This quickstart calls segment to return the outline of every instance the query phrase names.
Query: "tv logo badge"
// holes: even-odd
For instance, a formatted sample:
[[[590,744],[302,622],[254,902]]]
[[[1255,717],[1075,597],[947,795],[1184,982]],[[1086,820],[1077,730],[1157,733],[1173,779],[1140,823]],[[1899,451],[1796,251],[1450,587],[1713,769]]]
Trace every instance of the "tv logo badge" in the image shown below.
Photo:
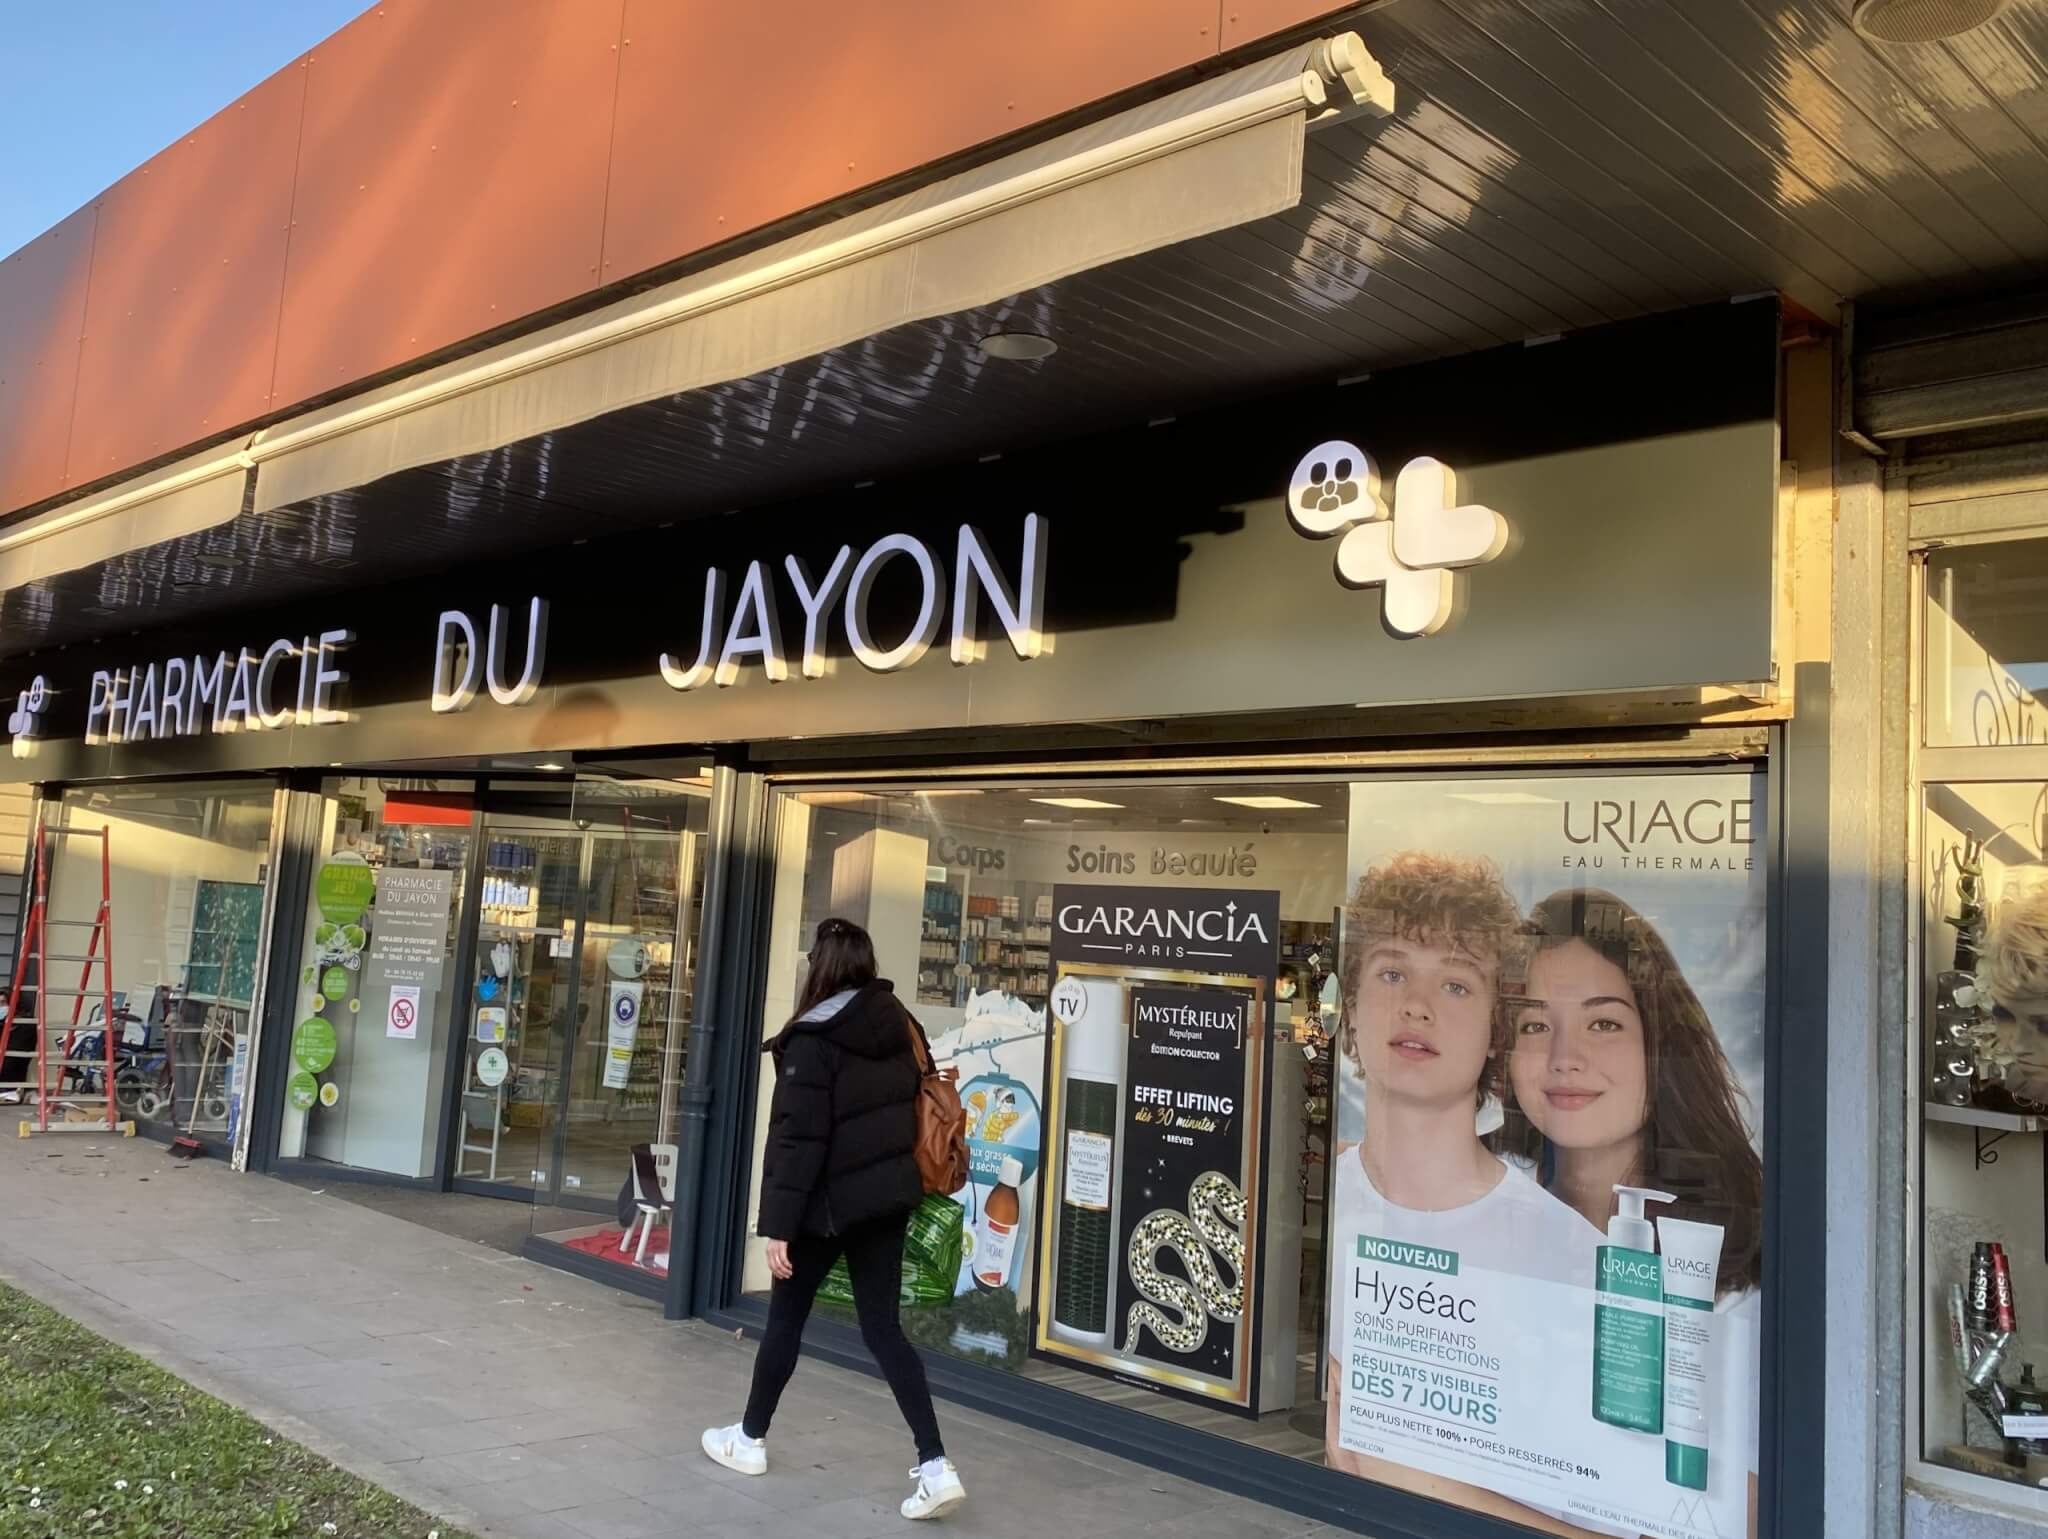
[[[12,735],[12,750],[14,757],[24,759],[31,756],[34,742],[40,734],[41,717],[48,704],[48,686],[44,676],[37,675],[26,690],[19,692],[16,707],[8,721],[8,729]]]
[[[1506,519],[1491,508],[1459,501],[1454,470],[1426,455],[1409,461],[1395,477],[1390,507],[1374,458],[1348,441],[1332,440],[1316,445],[1296,464],[1286,500],[1290,522],[1304,535],[1318,539],[1341,535],[1335,558],[1336,576],[1348,587],[1381,589],[1384,625],[1398,637],[1413,638],[1435,634],[1451,620],[1457,606],[1457,571],[1492,561],[1506,549],[1511,531]]]

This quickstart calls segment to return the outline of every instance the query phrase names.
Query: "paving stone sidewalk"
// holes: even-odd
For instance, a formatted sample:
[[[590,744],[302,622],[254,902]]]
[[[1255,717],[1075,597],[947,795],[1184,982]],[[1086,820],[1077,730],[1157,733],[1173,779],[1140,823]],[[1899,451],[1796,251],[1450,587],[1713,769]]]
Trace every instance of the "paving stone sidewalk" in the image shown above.
[[[697,1428],[735,1418],[744,1398],[753,1347],[705,1324],[664,1322],[654,1304],[329,1195],[260,1176],[237,1176],[210,1159],[182,1166],[154,1143],[71,1136],[0,1144],[0,1277],[330,1458],[455,1524],[517,1539],[654,1539],[659,1536],[861,1539],[907,1528],[897,1512],[912,1454],[891,1400],[879,1380],[805,1361],[773,1431],[771,1476],[751,1481],[711,1466],[695,1448]],[[1317,1524],[941,1402],[941,1420],[972,1499],[941,1531],[957,1536],[1220,1539],[1288,1539],[1327,1532]]]

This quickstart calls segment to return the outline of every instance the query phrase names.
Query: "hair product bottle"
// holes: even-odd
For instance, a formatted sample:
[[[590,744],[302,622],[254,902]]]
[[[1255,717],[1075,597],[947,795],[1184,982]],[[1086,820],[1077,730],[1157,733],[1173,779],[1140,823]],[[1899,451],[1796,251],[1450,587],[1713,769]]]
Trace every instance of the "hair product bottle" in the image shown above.
[[[1663,1431],[1665,1330],[1662,1265],[1655,1251],[1655,1228],[1645,1214],[1645,1203],[1675,1201],[1671,1193],[1617,1184],[1618,1209],[1607,1226],[1607,1244],[1597,1250],[1592,1405],[1593,1417],[1607,1424],[1653,1435]]]
[[[2009,1262],[2002,1244],[1995,1242],[1991,1244],[1994,1328],[2001,1332],[2016,1332],[2018,1328],[2016,1314],[2016,1303]]]
[[[1015,1254],[1021,1209],[1019,1189],[1023,1179],[1022,1163],[1013,1156],[1005,1156],[1001,1163],[998,1184],[990,1193],[983,1207],[982,1219],[974,1250],[973,1276],[978,1287],[985,1291],[998,1290],[1007,1284]]]
[[[1061,1184],[1055,1259],[1054,1325],[1065,1337],[1100,1345],[1107,1343],[1116,1246],[1114,1224],[1117,1139],[1123,1072],[1121,990],[1113,982],[1076,979],[1070,975],[1055,990],[1054,1008],[1066,1037],[1063,1054]]]
[[[1995,1311],[1994,1267],[1991,1242],[1978,1241],[1974,1245],[1969,1268],[1965,1300],[1967,1328],[1973,1331],[1988,1332],[1994,1329]]]

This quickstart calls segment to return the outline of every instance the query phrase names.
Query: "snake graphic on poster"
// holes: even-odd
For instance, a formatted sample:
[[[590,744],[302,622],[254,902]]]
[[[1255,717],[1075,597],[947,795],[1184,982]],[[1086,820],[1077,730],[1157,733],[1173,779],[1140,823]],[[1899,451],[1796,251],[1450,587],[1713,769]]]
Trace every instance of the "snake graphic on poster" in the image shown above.
[[[1185,1355],[1197,1351],[1207,1339],[1210,1319],[1235,1323],[1243,1313],[1246,1202],[1243,1193],[1226,1175],[1209,1170],[1190,1184],[1187,1214],[1164,1208],[1147,1215],[1133,1229],[1128,1250],[1129,1274],[1142,1299],[1129,1308],[1124,1354],[1134,1353],[1141,1329],[1149,1330],[1168,1350]],[[1162,1249],[1177,1254],[1187,1274],[1185,1278],[1162,1272],[1155,1263]],[[1228,1272],[1228,1282],[1218,1269],[1212,1250]]]

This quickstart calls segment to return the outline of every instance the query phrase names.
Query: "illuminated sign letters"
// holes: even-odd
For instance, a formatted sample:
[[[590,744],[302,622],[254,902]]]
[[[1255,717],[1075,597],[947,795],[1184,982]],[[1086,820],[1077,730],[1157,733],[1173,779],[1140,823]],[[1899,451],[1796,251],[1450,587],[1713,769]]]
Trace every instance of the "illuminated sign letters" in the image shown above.
[[[430,704],[435,713],[460,712],[474,702],[480,676],[492,699],[503,706],[524,706],[537,697],[545,664],[548,618],[548,602],[536,596],[527,605],[527,631],[521,675],[507,684],[510,612],[506,605],[493,604],[489,611],[485,644],[479,648],[476,624],[464,610],[444,610],[437,620]]]
[[[177,657],[138,666],[94,671],[89,685],[85,739],[89,743],[133,743],[212,733],[273,730],[293,725],[331,725],[348,719],[338,702],[348,677],[336,659],[355,639],[352,631],[337,629],[298,639],[276,638],[260,653],[246,647],[205,657]]]
[[[889,534],[862,550],[843,544],[821,576],[795,555],[785,557],[782,566],[803,621],[796,673],[811,680],[827,673],[826,642],[832,609],[839,604],[848,648],[857,661],[874,672],[893,672],[917,663],[936,643],[947,626],[950,596],[950,658],[958,666],[982,660],[986,649],[975,634],[983,600],[991,607],[1014,655],[1027,661],[1043,654],[1047,522],[1036,514],[1025,517],[1014,586],[979,529],[963,523],[958,531],[951,586],[941,557],[926,540],[906,533]],[[668,652],[658,659],[662,678],[672,689],[689,692],[711,682],[722,688],[738,683],[743,663],[758,658],[763,676],[772,684],[787,681],[792,673],[773,562],[749,561],[734,591],[723,568],[706,569],[694,659],[687,664]],[[880,638],[871,611],[874,589],[891,562],[915,572],[917,601],[914,616],[901,636]]]

